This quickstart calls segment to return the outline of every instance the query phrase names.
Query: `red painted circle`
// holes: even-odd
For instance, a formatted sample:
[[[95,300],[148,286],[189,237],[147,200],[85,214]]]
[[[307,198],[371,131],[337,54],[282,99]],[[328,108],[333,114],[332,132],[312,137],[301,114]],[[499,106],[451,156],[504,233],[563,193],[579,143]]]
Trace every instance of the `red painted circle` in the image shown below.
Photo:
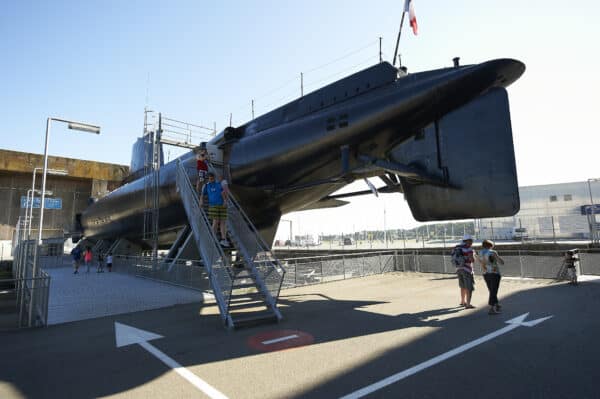
[[[277,351],[302,346],[309,345],[314,342],[314,337],[308,333],[296,330],[275,330],[257,334],[248,338],[247,343],[251,348],[265,352]]]

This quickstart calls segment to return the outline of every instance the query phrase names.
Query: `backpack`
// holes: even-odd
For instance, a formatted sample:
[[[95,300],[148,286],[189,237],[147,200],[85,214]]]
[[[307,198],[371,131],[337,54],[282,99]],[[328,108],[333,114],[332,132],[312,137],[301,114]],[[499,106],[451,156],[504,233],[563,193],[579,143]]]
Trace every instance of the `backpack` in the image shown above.
[[[452,250],[451,255],[451,260],[452,264],[456,267],[462,267],[464,264],[464,257],[461,245],[458,245]]]

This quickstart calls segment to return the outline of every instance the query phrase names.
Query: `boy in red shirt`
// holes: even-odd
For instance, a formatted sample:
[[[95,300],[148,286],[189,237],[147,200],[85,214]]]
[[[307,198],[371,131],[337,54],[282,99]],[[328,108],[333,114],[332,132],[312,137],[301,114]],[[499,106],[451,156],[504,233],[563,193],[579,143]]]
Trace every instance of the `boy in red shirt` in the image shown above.
[[[206,161],[206,149],[202,148],[197,152],[196,157],[197,180],[196,185],[196,190],[199,195],[208,172],[208,165]]]

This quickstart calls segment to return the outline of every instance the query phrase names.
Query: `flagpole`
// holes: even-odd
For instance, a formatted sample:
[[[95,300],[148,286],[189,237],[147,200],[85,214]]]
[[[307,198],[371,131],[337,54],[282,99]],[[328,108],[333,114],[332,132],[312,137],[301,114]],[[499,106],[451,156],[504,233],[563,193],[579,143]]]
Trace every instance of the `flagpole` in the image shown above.
[[[401,35],[404,18],[406,13],[405,9],[403,9],[399,31],[397,38],[396,47],[395,45],[395,50],[393,58],[393,64],[391,65],[395,66],[396,59],[397,57],[399,42]]]

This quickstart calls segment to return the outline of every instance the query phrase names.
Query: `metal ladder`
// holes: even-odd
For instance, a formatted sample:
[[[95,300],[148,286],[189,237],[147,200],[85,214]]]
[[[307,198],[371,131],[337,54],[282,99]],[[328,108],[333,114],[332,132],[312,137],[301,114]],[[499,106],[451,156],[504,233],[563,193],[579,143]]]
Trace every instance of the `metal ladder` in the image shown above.
[[[231,299],[239,302],[235,308],[243,309],[250,306],[254,303],[256,312],[252,313],[240,311],[236,316],[237,324],[251,325],[269,321],[278,321],[283,318],[277,306],[277,302],[285,274],[285,271],[278,259],[274,256],[254,225],[248,217],[231,191],[229,191],[227,205],[227,227],[230,241],[235,249],[238,265],[244,268],[243,272],[236,274],[235,278],[240,284],[234,284],[234,288],[238,288],[232,293]],[[209,170],[218,175],[222,176],[223,169],[209,163]],[[261,309],[258,305],[265,306]]]
[[[283,269],[280,267],[281,281],[276,286],[276,294],[275,299],[269,289],[273,282],[274,268],[269,272],[265,272],[266,256],[252,253],[252,249],[244,247],[249,240],[245,237],[246,231],[239,235],[238,222],[228,221],[230,231],[230,238],[234,246],[224,250],[215,235],[206,214],[199,205],[198,197],[183,165],[178,162],[176,182],[200,254],[208,275],[224,324],[230,328],[235,328],[268,322],[276,322],[282,318],[281,314],[276,306],[276,301],[283,279]],[[241,214],[238,203],[230,196],[228,219],[238,220]],[[255,237],[254,241],[261,239]]]
[[[144,130],[143,134],[144,142],[144,210],[143,233],[143,240],[149,242],[152,247],[152,258],[156,261],[158,254],[159,209],[160,207],[160,168],[163,162],[161,158],[162,153],[161,138],[162,131],[161,118],[161,113],[158,114],[158,123],[156,126],[149,120],[149,116],[154,117],[154,112],[145,108],[144,115]]]

